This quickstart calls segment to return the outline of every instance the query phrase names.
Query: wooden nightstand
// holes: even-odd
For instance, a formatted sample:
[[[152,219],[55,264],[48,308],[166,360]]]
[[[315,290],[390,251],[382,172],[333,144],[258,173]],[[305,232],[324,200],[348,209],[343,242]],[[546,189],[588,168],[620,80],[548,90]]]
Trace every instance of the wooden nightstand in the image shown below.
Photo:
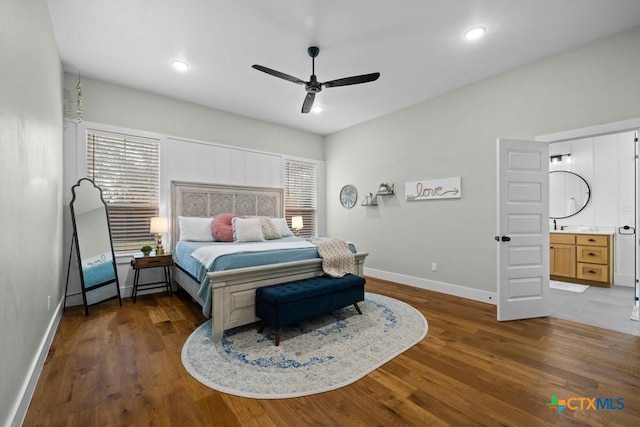
[[[155,255],[155,253],[145,256],[142,254],[134,254],[130,265],[134,268],[133,302],[136,302],[137,293],[139,289],[144,290],[149,289],[166,288],[170,295],[172,295],[170,271],[170,268],[173,264],[171,254],[166,252],[161,255]],[[139,281],[140,269],[155,268],[162,266],[164,274],[164,281],[146,283],[140,284]]]

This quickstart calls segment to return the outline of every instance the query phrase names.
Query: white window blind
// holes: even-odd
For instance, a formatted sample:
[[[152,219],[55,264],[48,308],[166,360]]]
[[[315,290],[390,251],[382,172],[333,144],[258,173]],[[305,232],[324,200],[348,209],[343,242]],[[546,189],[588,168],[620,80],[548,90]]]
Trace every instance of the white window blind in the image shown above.
[[[149,232],[150,218],[158,216],[159,198],[159,144],[157,140],[118,134],[87,132],[87,174],[102,191],[104,199],[107,205],[114,249],[115,254],[139,251],[142,246],[147,245],[155,246],[155,236]]]
[[[303,216],[303,227],[299,235],[303,237],[312,237],[317,235],[317,218],[316,214],[317,206],[317,165],[311,163],[307,163],[294,161],[285,161],[285,168],[284,186],[285,197],[285,218],[291,228],[291,218],[294,216]]]

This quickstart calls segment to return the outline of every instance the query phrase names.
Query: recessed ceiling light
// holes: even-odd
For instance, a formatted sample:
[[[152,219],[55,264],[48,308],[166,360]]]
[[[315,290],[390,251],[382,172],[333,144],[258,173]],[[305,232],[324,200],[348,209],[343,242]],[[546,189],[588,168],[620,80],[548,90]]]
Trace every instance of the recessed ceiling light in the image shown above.
[[[471,28],[464,33],[464,38],[467,40],[476,40],[480,38],[484,35],[486,31],[486,27],[482,26],[477,26],[472,28]]]
[[[171,64],[176,70],[181,71],[185,71],[189,69],[189,64],[181,60],[173,60],[172,59]]]

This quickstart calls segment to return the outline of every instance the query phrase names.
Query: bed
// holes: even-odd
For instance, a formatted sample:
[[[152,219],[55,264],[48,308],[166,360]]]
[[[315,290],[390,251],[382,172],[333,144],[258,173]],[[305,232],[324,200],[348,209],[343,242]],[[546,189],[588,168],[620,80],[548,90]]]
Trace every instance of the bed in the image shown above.
[[[322,261],[316,248],[304,239],[292,236],[264,243],[274,245],[274,249],[252,251],[254,245],[250,242],[247,251],[236,249],[239,253],[217,256],[207,269],[190,255],[197,250],[218,252],[214,245],[238,248],[245,243],[191,242],[180,241],[180,217],[212,218],[225,213],[231,213],[239,216],[283,218],[283,190],[278,188],[250,187],[171,181],[171,243],[174,262],[172,278],[176,285],[181,287],[202,306],[204,315],[213,319],[213,341],[220,341],[224,330],[260,320],[255,315],[255,288],[322,275]],[[368,253],[357,252],[355,246],[349,245],[355,257],[351,273],[362,275],[364,261]]]

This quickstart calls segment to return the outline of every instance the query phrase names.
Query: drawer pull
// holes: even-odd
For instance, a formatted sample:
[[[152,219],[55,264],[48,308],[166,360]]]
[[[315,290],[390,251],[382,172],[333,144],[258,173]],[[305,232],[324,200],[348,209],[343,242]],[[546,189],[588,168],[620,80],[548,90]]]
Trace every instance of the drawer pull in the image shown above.
[[[596,256],[596,254],[592,252],[588,253],[589,256]]]
[[[597,272],[594,270],[588,270],[588,273],[592,274],[596,274]]]
[[[149,260],[148,263],[158,263],[161,261],[159,260]]]
[[[596,240],[592,238],[588,239],[589,242],[596,242]]]

